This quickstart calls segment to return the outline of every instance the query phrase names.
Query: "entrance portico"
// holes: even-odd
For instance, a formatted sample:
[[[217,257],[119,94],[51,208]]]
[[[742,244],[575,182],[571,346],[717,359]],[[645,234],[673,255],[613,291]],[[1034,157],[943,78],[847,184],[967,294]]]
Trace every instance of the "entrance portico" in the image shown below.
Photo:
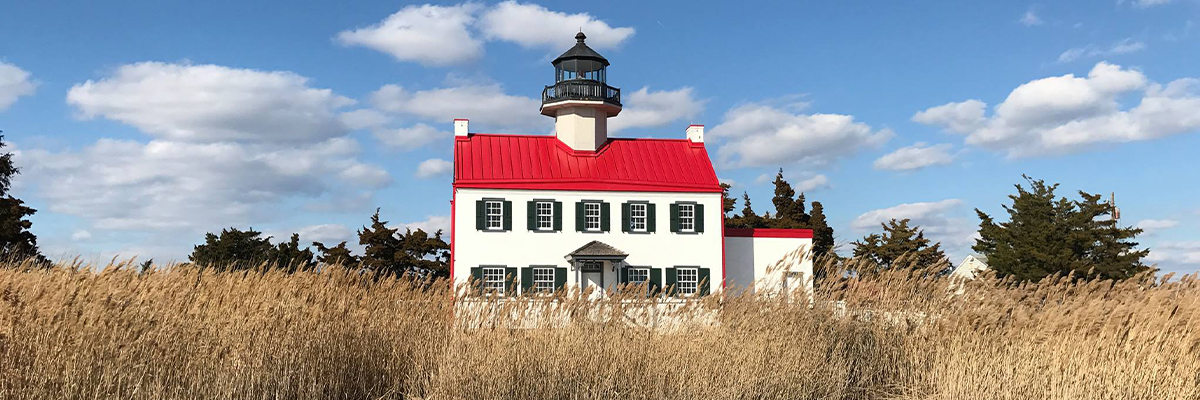
[[[569,263],[581,290],[593,290],[591,297],[598,297],[615,288],[619,281],[618,269],[623,267],[628,254],[600,241],[594,240],[567,254],[566,258]]]

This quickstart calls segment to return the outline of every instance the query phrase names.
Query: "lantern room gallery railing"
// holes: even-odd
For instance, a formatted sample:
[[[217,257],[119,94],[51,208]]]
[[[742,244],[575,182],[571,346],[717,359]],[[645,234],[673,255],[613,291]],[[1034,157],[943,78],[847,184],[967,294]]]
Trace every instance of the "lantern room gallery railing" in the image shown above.
[[[542,96],[543,104],[566,100],[591,100],[602,101],[620,106],[620,89],[612,87],[600,81],[584,79],[574,79],[557,82],[555,85],[546,86],[543,91]]]

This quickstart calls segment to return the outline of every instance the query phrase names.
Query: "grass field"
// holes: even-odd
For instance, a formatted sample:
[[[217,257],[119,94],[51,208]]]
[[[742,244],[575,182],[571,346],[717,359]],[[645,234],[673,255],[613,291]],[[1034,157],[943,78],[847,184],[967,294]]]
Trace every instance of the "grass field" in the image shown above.
[[[920,278],[900,271],[819,284],[814,300],[729,296],[669,307],[646,300],[579,301],[570,296],[481,304],[491,311],[468,324],[456,312],[453,293],[447,288],[418,289],[403,280],[366,278],[335,269],[321,273],[208,272],[185,267],[140,274],[112,266],[98,274],[79,266],[32,271],[11,264],[0,268],[0,398],[9,399],[417,398],[447,399],[1200,399],[1200,283],[1194,275],[1159,285],[1144,281],[1119,283],[1052,280],[1015,287],[989,278],[972,283],[958,296],[948,295],[946,280]],[[514,328],[522,316],[551,305],[570,319],[568,324]],[[639,312],[651,320],[676,322],[675,329],[655,329],[626,318]]]

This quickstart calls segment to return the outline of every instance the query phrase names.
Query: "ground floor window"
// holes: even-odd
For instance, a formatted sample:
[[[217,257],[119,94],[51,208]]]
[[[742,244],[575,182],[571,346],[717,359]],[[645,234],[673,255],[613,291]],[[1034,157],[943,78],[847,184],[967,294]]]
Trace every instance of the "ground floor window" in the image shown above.
[[[485,293],[500,295],[504,295],[505,291],[505,268],[499,267],[484,267],[482,273],[482,287]]]
[[[550,292],[554,291],[555,269],[548,267],[546,268],[533,268],[533,290],[537,292]]]
[[[696,294],[698,286],[698,270],[695,268],[677,268],[677,274],[676,289],[679,295],[686,296],[692,296]]]

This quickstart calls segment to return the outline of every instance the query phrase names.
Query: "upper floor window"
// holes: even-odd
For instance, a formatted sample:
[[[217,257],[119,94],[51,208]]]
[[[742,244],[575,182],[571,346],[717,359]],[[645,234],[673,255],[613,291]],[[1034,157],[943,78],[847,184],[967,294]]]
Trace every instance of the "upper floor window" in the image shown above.
[[[679,228],[681,232],[696,232],[695,211],[695,204],[689,204],[685,203],[678,205],[679,217]]]
[[[629,205],[629,230],[636,232],[643,232],[647,231],[647,212],[648,204],[642,203],[633,203]]]
[[[554,214],[554,206],[553,202],[545,201],[540,201],[535,204],[536,210],[536,230],[553,230]]]
[[[485,201],[486,229],[491,230],[499,230],[503,229],[504,214],[503,213],[503,201]]]
[[[676,289],[677,293],[682,296],[692,296],[696,294],[698,289],[699,277],[698,269],[694,268],[677,268]]]
[[[602,226],[601,223],[601,203],[595,202],[584,203],[585,231],[601,231]]]

